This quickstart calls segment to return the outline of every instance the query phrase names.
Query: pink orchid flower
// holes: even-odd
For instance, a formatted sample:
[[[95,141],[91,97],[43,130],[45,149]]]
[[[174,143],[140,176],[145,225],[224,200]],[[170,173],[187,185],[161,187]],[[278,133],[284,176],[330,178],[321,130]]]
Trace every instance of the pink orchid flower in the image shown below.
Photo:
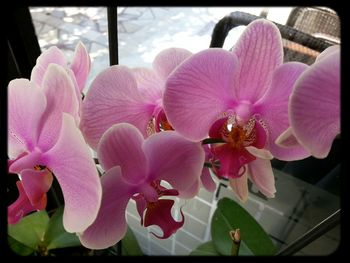
[[[95,219],[101,202],[102,191],[99,177],[89,149],[84,140],[83,136],[77,127],[78,111],[78,101],[75,95],[74,84],[64,68],[56,64],[50,64],[45,72],[40,86],[33,82],[26,79],[15,79],[10,82],[8,88],[8,140],[9,172],[20,174],[23,190],[20,194],[19,201],[25,192],[32,206],[37,209],[41,209],[42,200],[46,198],[46,193],[51,186],[53,175],[57,178],[62,190],[65,202],[65,206],[63,218],[63,225],[68,232],[80,232],[86,229]],[[26,206],[21,207],[18,203],[9,209],[10,222],[18,221],[18,216],[12,219],[10,215],[24,215],[29,211]]]
[[[300,144],[308,150],[310,154],[317,158],[325,158],[329,153],[334,139],[340,132],[340,46],[331,46],[322,52],[317,58],[314,64],[304,71],[296,82],[292,93],[290,97],[289,107],[290,121],[291,126],[275,141],[286,148]]]
[[[186,59],[192,55],[192,53],[182,48],[170,48],[164,50],[157,55],[153,62],[153,69],[141,68],[130,69],[123,66],[113,66],[103,71],[96,77],[88,91],[82,105],[82,111],[80,128],[83,133],[86,140],[92,148],[96,150],[97,145],[104,132],[114,124],[121,123],[130,123],[139,129],[145,138],[154,133],[167,130],[173,130],[167,119],[163,109],[162,100],[165,83],[167,78],[172,71]],[[216,185],[211,177],[208,168],[203,168],[201,179],[192,186],[199,191],[200,183],[209,191],[215,191]]]
[[[211,144],[210,148],[214,157],[212,161],[219,161],[219,167],[213,162],[213,170],[218,177],[229,179],[233,189],[241,200],[247,200],[247,177],[251,179],[266,196],[273,197],[275,192],[274,177],[269,159],[273,157],[283,160],[294,160],[303,158],[308,154],[300,145],[290,149],[286,149],[275,144],[275,139],[289,126],[288,115],[288,99],[295,81],[302,72],[306,69],[306,65],[296,62],[282,64],[283,52],[281,36],[277,28],[272,22],[260,19],[249,24],[231,52],[222,49],[214,48],[208,49],[195,54],[182,63],[168,78],[163,98],[164,109],[170,124],[183,136],[194,141],[200,141],[208,137],[223,143]]]
[[[161,128],[165,130],[171,130],[167,122],[162,106],[162,98],[164,86],[167,76],[184,60],[192,54],[188,50],[177,48],[170,48],[159,53],[156,57],[153,63],[153,70],[141,68],[130,69],[124,66],[112,66],[100,73],[92,83],[87,93],[82,106],[82,117],[80,127],[88,144],[95,150],[98,143],[104,132],[114,124],[126,122],[132,124],[139,129],[145,138]],[[156,121],[156,126],[153,125],[153,121]]]
[[[183,225],[184,219],[182,212],[182,219],[179,223],[173,219],[170,211],[175,201],[163,198],[167,196],[181,196],[182,192],[188,195],[189,187],[197,181],[203,166],[204,158],[204,151],[199,143],[194,143],[185,139],[177,133],[172,131],[157,133],[150,136],[145,140],[140,131],[128,122],[114,125],[105,132],[100,141],[97,148],[97,155],[102,167],[106,172],[101,178],[103,190],[103,196],[100,210],[96,220],[80,237],[82,244],[88,248],[101,249],[114,245],[125,235],[127,228],[125,214],[125,210],[129,200],[135,199],[142,223],[146,227],[150,225],[158,225],[164,233],[160,238],[167,238]],[[168,189],[160,184],[162,180],[168,182],[174,189]]]
[[[91,62],[90,57],[83,43],[79,41],[75,49],[75,52],[71,63],[69,65],[63,53],[60,49],[55,46],[51,47],[47,50],[42,53],[37,59],[36,64],[33,68],[30,80],[37,84],[38,86],[42,85],[43,78],[48,67],[51,63],[59,65],[65,68],[65,69],[72,80],[75,88],[76,95],[79,101],[79,105],[81,102],[81,94],[85,86],[86,81],[91,67]]]

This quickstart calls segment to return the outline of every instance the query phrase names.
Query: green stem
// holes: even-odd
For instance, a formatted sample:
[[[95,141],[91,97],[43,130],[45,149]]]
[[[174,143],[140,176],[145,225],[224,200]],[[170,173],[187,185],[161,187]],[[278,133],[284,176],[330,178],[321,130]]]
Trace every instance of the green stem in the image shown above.
[[[208,139],[204,139],[202,142],[202,145],[208,144],[219,143],[224,143],[226,142],[222,139],[216,138],[206,138]]]
[[[229,232],[232,242],[231,255],[234,256],[238,256],[240,245],[241,239],[240,234],[240,230],[238,229],[234,230]]]

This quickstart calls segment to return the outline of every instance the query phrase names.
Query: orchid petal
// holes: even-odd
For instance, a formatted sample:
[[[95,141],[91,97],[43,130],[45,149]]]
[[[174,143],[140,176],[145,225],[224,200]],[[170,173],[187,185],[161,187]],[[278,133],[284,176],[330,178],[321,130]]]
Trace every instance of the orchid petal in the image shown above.
[[[45,165],[42,160],[42,154],[40,151],[36,151],[35,149],[35,151],[21,155],[22,157],[16,159],[12,161],[9,167],[9,172],[12,173],[20,173],[22,170],[27,169],[32,169],[37,165]]]
[[[33,211],[45,209],[47,202],[47,198],[45,193],[40,200],[39,199],[37,203],[34,207],[28,198],[24,189],[21,181],[17,181],[16,184],[19,194],[19,196],[17,200],[12,204],[8,207],[8,223],[11,224],[15,224],[22,218],[26,215]]]
[[[160,79],[158,75],[152,70],[145,68],[133,68],[132,71],[137,83],[138,90],[139,90],[141,95],[147,102],[152,103],[156,103],[157,101],[158,100],[162,98],[162,93],[164,88],[165,82],[164,80]]]
[[[199,180],[203,166],[205,155],[204,151],[200,143],[195,143],[187,140],[174,131],[167,131],[151,135],[143,144],[143,149],[149,164],[149,180],[164,180],[171,184],[173,188],[178,190],[180,194],[182,190],[186,190],[195,183],[196,180]]]
[[[248,166],[247,173],[249,178],[258,188],[264,195],[270,198],[273,198],[276,191],[275,184],[274,176],[270,161],[258,158],[255,160],[248,164]]]
[[[237,178],[231,178],[229,179],[230,185],[232,189],[236,195],[242,202],[246,202],[248,198],[248,180],[247,171],[245,171],[243,175],[241,177]]]
[[[81,232],[87,228],[95,220],[101,201],[101,185],[95,164],[92,158],[90,149],[87,146],[81,133],[75,124],[73,117],[66,113],[63,113],[62,127],[56,145],[47,152],[43,154],[44,163],[55,175],[62,190],[65,203],[63,218],[63,225],[67,232]]]
[[[112,246],[121,240],[126,233],[127,229],[125,214],[128,202],[136,190],[124,180],[120,167],[116,166],[107,171],[101,178],[101,182],[103,189],[103,195],[100,209],[97,217],[93,224],[86,229],[79,237],[80,240],[83,245],[91,249],[103,249]]]
[[[178,66],[186,59],[192,55],[193,54],[189,51],[185,49],[181,48],[169,48],[160,52],[155,58],[153,62],[153,67],[154,69],[164,82],[173,70]]]
[[[288,107],[289,97],[292,91],[295,82],[308,67],[307,65],[297,62],[290,62],[284,64],[277,69],[274,73],[271,85],[265,95],[256,105],[256,112],[259,113],[266,124],[268,132],[268,142],[265,148],[270,151],[275,158],[282,160],[288,161],[302,159],[310,155],[304,148],[299,145],[286,149],[275,144],[275,141],[282,132],[289,127]]]
[[[146,157],[142,149],[142,145],[144,140],[142,135],[138,129],[132,125],[127,123],[121,123],[119,124],[115,124],[104,133],[97,148],[97,155],[101,165],[105,171],[106,171],[115,166],[121,166],[123,177],[127,182],[135,184],[139,183],[146,178],[147,170],[148,167]]]
[[[332,143],[336,135],[340,133],[340,50],[333,52],[311,66],[299,79],[296,83],[293,93],[291,96],[289,108],[290,114],[291,124],[294,134],[298,140],[305,148],[309,149],[312,155],[318,158],[325,158],[331,149]]]
[[[200,189],[200,180],[196,180],[194,184],[187,189],[183,190],[178,193],[178,197],[184,199],[190,199],[195,197],[198,193]]]
[[[10,82],[8,88],[8,137],[9,157],[14,158],[23,151],[32,150],[36,145],[39,134],[38,126],[46,107],[46,99],[44,93],[33,83],[25,79],[15,79]]]
[[[71,64],[70,67],[74,73],[79,89],[80,93],[83,90],[89,73],[91,64],[89,55],[85,47],[81,41],[79,41],[75,49],[75,53]]]
[[[227,51],[217,48],[211,48],[193,55],[182,63],[169,77],[166,83],[166,87],[163,99],[164,110],[169,121],[173,128],[187,138],[194,141],[198,141],[207,137],[210,128],[212,124],[229,106],[229,100],[232,96],[235,74],[237,66],[237,59],[235,55]]]
[[[52,47],[42,53],[37,59],[36,64],[33,68],[31,74],[30,80],[34,82],[39,86],[41,87],[44,76],[45,73],[48,67],[51,63],[60,65],[64,67],[68,66],[63,53],[60,49],[54,46]]]
[[[295,146],[300,145],[297,139],[294,135],[291,127],[289,127],[276,139],[275,143],[280,146],[283,147],[287,148]]]
[[[216,184],[214,180],[212,178],[209,168],[205,167],[204,167],[202,171],[201,180],[201,182],[205,189],[210,192],[214,192],[216,188]]]
[[[31,169],[26,169],[21,171],[20,175],[21,175],[22,184],[28,198],[33,206],[41,201],[42,197],[48,192],[51,186],[53,180],[53,176],[52,175],[49,171],[45,170],[38,171]]]
[[[240,65],[240,69],[238,83],[234,88],[237,99],[242,100],[247,100],[253,103],[262,97],[270,84],[273,72],[283,61],[283,48],[281,35],[276,25],[269,21],[264,19],[259,19],[252,22],[248,25],[236,44],[233,49],[233,53],[237,55]]]
[[[316,57],[315,63],[320,61],[321,60],[334,52],[338,52],[340,48],[340,46],[338,45],[335,45],[331,46],[327,48]]]
[[[253,146],[248,146],[244,148],[248,151],[248,152],[256,157],[264,159],[266,159],[270,160],[274,158],[273,156],[268,150],[264,149],[259,149]]]
[[[175,221],[171,214],[171,209],[174,203],[174,200],[166,200],[162,199],[154,203],[147,208],[145,216],[145,221],[144,226],[146,227],[152,225],[156,225],[161,228],[163,232],[163,236],[159,236],[151,232],[155,237],[162,239],[166,239],[174,233],[183,226],[184,222],[184,216],[181,210],[180,211],[183,219],[179,222]]]
[[[154,105],[148,105],[143,101],[137,88],[137,84],[131,70],[122,66],[112,66],[102,72],[96,77],[87,93],[82,105],[82,114],[80,127],[88,144],[95,150],[99,140],[105,131],[114,124],[125,122],[132,124],[138,128],[146,138],[147,136],[146,127],[151,118],[154,109]]]
[[[41,132],[38,143],[38,147],[43,151],[46,151],[52,147],[57,140],[60,131],[62,120],[62,113],[65,112],[73,116],[77,124],[79,117],[79,109],[74,87],[72,81],[66,72],[65,69],[58,65],[50,64],[44,76],[42,83],[43,90],[46,96],[47,102],[47,107],[40,124],[41,126]]]

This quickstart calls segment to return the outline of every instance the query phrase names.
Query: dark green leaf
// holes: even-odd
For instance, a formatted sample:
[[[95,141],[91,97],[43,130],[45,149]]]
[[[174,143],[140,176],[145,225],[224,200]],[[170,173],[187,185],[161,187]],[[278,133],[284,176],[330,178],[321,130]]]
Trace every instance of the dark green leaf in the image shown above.
[[[132,256],[143,256],[143,253],[133,232],[129,226],[126,234],[122,240],[122,254],[123,256],[127,255]]]
[[[212,239],[215,247],[218,252],[223,255],[230,255],[232,242],[228,232],[235,229],[240,229],[241,237],[241,246],[239,256],[249,252],[249,249],[253,255],[273,255],[276,253],[276,249],[272,241],[268,235],[255,219],[243,208],[231,199],[227,198],[223,198],[218,202],[218,206],[213,216],[211,224],[211,229]]]
[[[33,213],[23,218],[16,224],[12,225],[8,225],[8,233],[12,238],[28,247],[32,249],[37,250],[39,245],[43,242],[45,231],[47,227],[49,221],[49,217],[46,211],[45,210]]]
[[[220,255],[216,250],[212,241],[208,241],[208,242],[202,244],[195,249],[190,253],[190,256],[218,256]]]
[[[17,254],[22,256],[26,256],[30,255],[35,251],[31,248],[30,248],[19,242],[10,236],[8,236],[8,244],[11,249]]]
[[[76,234],[66,232],[63,226],[63,207],[59,207],[56,211],[51,217],[45,234],[44,241],[47,245],[48,250],[52,249],[70,247],[80,246],[81,244],[79,239]]]

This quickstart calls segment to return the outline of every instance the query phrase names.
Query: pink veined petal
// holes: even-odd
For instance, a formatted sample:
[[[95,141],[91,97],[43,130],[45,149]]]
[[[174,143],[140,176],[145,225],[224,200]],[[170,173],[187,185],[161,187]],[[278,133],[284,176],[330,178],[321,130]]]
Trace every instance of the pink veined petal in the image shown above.
[[[65,69],[71,80],[73,84],[76,96],[78,101],[79,107],[79,116],[81,115],[80,110],[81,112],[82,96],[82,92],[80,92],[78,84],[73,71],[72,70],[72,69],[67,68]]]
[[[47,199],[46,194],[43,195],[40,200],[39,199],[35,206],[33,206],[28,198],[20,180],[15,183],[19,192],[19,196],[17,200],[12,204],[9,206],[7,211],[8,213],[8,223],[11,224],[15,224],[22,218],[26,215],[33,211],[46,209],[45,208],[47,203]]]
[[[210,173],[210,170],[206,167],[204,167],[202,171],[201,180],[201,182],[205,189],[210,192],[214,192],[216,188],[216,184],[214,180],[213,181],[212,177]]]
[[[97,145],[104,132],[114,124],[125,122],[132,124],[138,128],[146,138],[147,136],[146,127],[150,120],[155,106],[144,102],[137,87],[137,84],[131,70],[122,66],[112,66],[102,72],[96,77],[87,93],[82,105],[82,113],[80,127],[86,140],[91,147],[96,150]]]
[[[292,95],[291,96],[289,108],[290,114],[291,124],[294,134],[298,140],[305,148],[309,149],[312,155],[318,158],[325,158],[328,154],[331,148],[335,136],[340,133],[340,49],[327,56],[318,62],[314,63],[299,79],[296,84]]]
[[[302,159],[310,155],[304,148],[299,145],[287,149],[279,146],[274,142],[282,132],[290,126],[288,112],[288,106],[289,98],[295,82],[308,67],[306,64],[295,62],[289,62],[280,66],[274,73],[271,85],[262,99],[255,104],[255,112],[260,115],[267,127],[268,133],[268,141],[265,148],[270,151],[275,158],[287,161]]]
[[[47,104],[46,110],[42,118],[39,126],[41,131],[38,143],[39,148],[43,151],[46,151],[53,147],[58,138],[61,127],[62,119],[62,112],[68,113],[75,118],[75,124],[78,124],[79,114],[79,106],[78,101],[75,95],[75,89],[72,81],[66,72],[64,68],[58,65],[50,64],[44,76],[42,83],[43,90],[46,96]]]
[[[231,178],[229,179],[230,185],[233,191],[240,200],[240,201],[245,202],[247,201],[248,197],[248,181],[247,170],[245,170],[245,171],[241,177],[237,178]]]
[[[53,176],[52,175],[49,171],[45,170],[35,171],[37,170],[31,169],[26,169],[20,172],[23,187],[32,205],[34,205],[40,202],[42,198],[42,196],[46,194],[50,188],[53,180]]]
[[[100,179],[94,162],[92,158],[91,152],[84,140],[83,136],[75,124],[73,117],[66,113],[63,113],[62,127],[56,145],[47,152],[44,153],[42,159],[45,165],[53,172],[57,179],[62,190],[65,203],[63,218],[63,225],[67,232],[83,232],[95,219],[100,206],[102,193]]]
[[[273,171],[271,165],[271,161],[258,158],[257,159],[248,164],[248,166],[247,173],[249,178],[258,188],[266,197],[273,198],[276,191]]]
[[[321,60],[334,52],[339,52],[340,48],[340,45],[335,45],[331,46],[327,48],[322,52],[318,55],[315,62],[319,62]]]
[[[250,154],[245,148],[237,149],[233,149],[228,143],[223,145],[217,146],[212,148],[213,153],[216,159],[218,159],[220,163],[220,168],[216,168],[215,174],[220,177],[228,178],[239,178],[242,174],[242,168],[244,172],[244,165],[256,159],[254,155]]]
[[[61,50],[54,46],[52,47],[42,53],[37,59],[36,64],[33,68],[31,74],[30,80],[34,82],[39,86],[41,87],[42,82],[44,77],[44,75],[48,67],[51,63],[60,65],[66,68],[67,64],[67,63]]]
[[[162,98],[163,88],[164,90],[165,81],[158,76],[155,71],[145,68],[135,68],[131,69],[136,80],[138,89],[139,90],[141,95],[144,100],[150,103],[156,103],[157,101],[158,100]]]
[[[85,47],[81,41],[79,41],[75,49],[75,53],[71,64],[70,67],[73,71],[79,88],[79,91],[82,92],[84,88],[87,79],[88,73],[89,75],[91,63],[89,55]]]
[[[82,244],[86,247],[92,249],[103,249],[112,246],[121,240],[124,236],[127,230],[125,210],[129,200],[135,192],[135,190],[133,186],[124,181],[120,167],[116,166],[107,171],[101,178],[101,182],[103,189],[103,194],[101,206],[97,217],[93,224],[86,229],[79,237]]]
[[[174,200],[167,200],[161,199],[163,200],[159,200],[151,205],[149,205],[146,211],[145,217],[145,221],[144,226],[146,227],[152,225],[156,225],[161,228],[163,232],[163,236],[159,236],[151,232],[156,237],[161,239],[165,239],[169,237],[184,225],[184,215],[180,208],[180,211],[183,219],[179,222],[174,220],[171,214],[171,209],[174,203]]]
[[[247,100],[254,103],[262,97],[266,91],[271,81],[273,72],[283,61],[283,48],[281,35],[277,27],[270,21],[263,19],[258,19],[249,24],[234,47],[232,52],[238,57],[240,71],[238,77],[238,83],[234,87],[237,100]]]
[[[166,87],[163,98],[164,109],[167,117],[170,123],[174,129],[187,138],[194,141],[198,141],[207,137],[209,129],[218,116],[228,109],[229,105],[233,103],[233,97],[234,79],[238,68],[237,58],[233,53],[217,48],[211,48],[193,55],[185,61],[170,74],[166,83]]]
[[[16,158],[18,154],[24,151],[31,150],[36,146],[39,134],[38,126],[46,107],[46,99],[44,93],[33,83],[25,79],[15,79],[10,82],[8,88],[8,153],[10,158]]]
[[[100,141],[97,148],[97,155],[100,163],[104,170],[106,171],[117,165],[121,167],[123,176],[126,181],[130,183],[137,184],[141,183],[142,181],[146,179],[148,168],[147,159],[142,149],[142,145],[144,141],[143,137],[139,130],[133,125],[126,123],[122,123],[114,125],[105,132]]]
[[[171,184],[173,188],[180,192],[187,189],[194,184],[196,180],[199,180],[204,163],[205,153],[200,143],[195,143],[187,140],[174,131],[164,131],[166,132],[157,133],[150,136],[143,144],[143,150],[148,161],[149,165],[149,173],[148,180],[164,180]]]
[[[192,55],[193,54],[189,51],[185,49],[181,48],[169,48],[160,52],[155,58],[153,62],[153,67],[156,73],[160,76],[163,81],[164,82],[173,70],[178,66],[186,59]]]

